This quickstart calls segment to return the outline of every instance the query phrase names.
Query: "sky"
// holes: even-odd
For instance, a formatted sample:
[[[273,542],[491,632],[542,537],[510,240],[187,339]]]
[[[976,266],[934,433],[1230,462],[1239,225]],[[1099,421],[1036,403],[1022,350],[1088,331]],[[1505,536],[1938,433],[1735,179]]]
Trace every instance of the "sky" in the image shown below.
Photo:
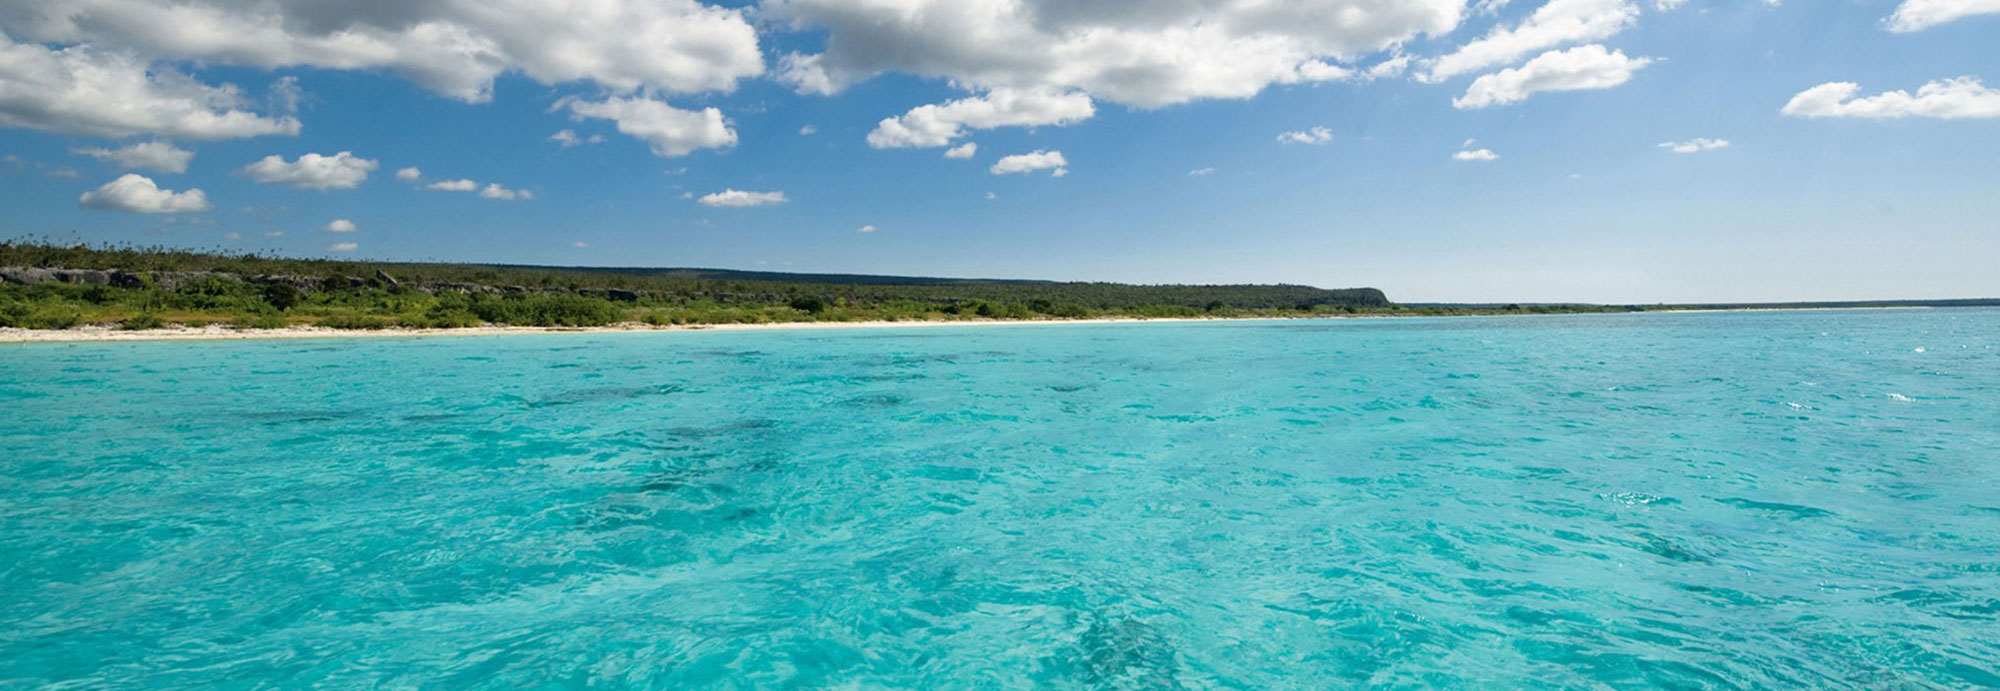
[[[1382,288],[1396,301],[1655,303],[2000,297],[2000,0],[774,0],[704,3],[688,0],[0,0],[0,238],[199,248],[293,256],[1171,283],[1281,283]]]

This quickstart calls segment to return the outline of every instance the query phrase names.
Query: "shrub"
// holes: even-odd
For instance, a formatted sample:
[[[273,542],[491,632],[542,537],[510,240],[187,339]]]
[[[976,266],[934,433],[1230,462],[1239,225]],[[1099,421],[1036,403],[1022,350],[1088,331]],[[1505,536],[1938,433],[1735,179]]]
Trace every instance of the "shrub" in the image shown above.
[[[342,312],[324,316],[319,319],[317,325],[337,329],[372,330],[384,329],[391,325],[387,319],[350,312]]]
[[[282,315],[269,313],[250,313],[238,317],[231,323],[231,328],[238,329],[278,329],[288,327],[288,322]]]
[[[1073,303],[1058,303],[1045,312],[1050,315],[1061,318],[1076,319],[1086,318],[1090,316],[1089,310],[1081,305]]]
[[[417,315],[407,315],[396,320],[399,326],[415,328],[467,328],[482,325],[481,319],[467,308],[444,304],[438,304]]]
[[[807,296],[793,299],[789,304],[792,308],[810,314],[817,314],[824,311],[828,306],[826,302],[818,297]]]
[[[527,326],[600,326],[615,323],[624,317],[623,309],[605,299],[573,295],[525,295],[481,299],[473,302],[471,310],[479,319],[492,323]]]
[[[161,318],[151,312],[142,312],[124,320],[120,324],[120,328],[124,330],[147,330],[163,328],[167,325]]]
[[[0,327],[55,330],[72,328],[84,322],[81,311],[74,307],[66,304],[34,304],[14,302],[0,303]]]
[[[298,303],[300,296],[300,291],[292,285],[280,283],[273,283],[264,286],[262,290],[262,298],[273,307],[281,311],[289,310]]]

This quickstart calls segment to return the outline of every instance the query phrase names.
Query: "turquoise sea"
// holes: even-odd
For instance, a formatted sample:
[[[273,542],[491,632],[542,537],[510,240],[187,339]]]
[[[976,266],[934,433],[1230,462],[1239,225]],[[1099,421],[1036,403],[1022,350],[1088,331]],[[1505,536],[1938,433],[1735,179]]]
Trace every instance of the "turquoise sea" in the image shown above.
[[[2000,685],[2000,310],[1907,310],[1136,324],[0,346],[0,688],[1330,688],[1353,687],[1959,688]]]

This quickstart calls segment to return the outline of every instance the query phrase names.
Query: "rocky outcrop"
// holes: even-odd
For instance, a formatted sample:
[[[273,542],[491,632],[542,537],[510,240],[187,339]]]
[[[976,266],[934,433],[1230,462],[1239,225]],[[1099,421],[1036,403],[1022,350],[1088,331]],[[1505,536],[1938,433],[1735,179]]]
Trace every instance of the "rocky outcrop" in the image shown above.
[[[56,269],[36,267],[0,267],[0,283],[24,285],[34,285],[53,282],[134,288],[144,286],[144,281],[139,275],[120,271],[83,269]]]

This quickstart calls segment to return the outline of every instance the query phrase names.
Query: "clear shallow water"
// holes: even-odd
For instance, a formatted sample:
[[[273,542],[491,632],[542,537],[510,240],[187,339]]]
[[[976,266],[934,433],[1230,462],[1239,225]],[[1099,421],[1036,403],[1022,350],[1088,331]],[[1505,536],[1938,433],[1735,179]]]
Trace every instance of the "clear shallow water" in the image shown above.
[[[1394,320],[14,346],[0,351],[0,687],[530,686],[1319,688],[1341,686],[1959,687],[2000,683],[2000,310],[1949,310]]]

